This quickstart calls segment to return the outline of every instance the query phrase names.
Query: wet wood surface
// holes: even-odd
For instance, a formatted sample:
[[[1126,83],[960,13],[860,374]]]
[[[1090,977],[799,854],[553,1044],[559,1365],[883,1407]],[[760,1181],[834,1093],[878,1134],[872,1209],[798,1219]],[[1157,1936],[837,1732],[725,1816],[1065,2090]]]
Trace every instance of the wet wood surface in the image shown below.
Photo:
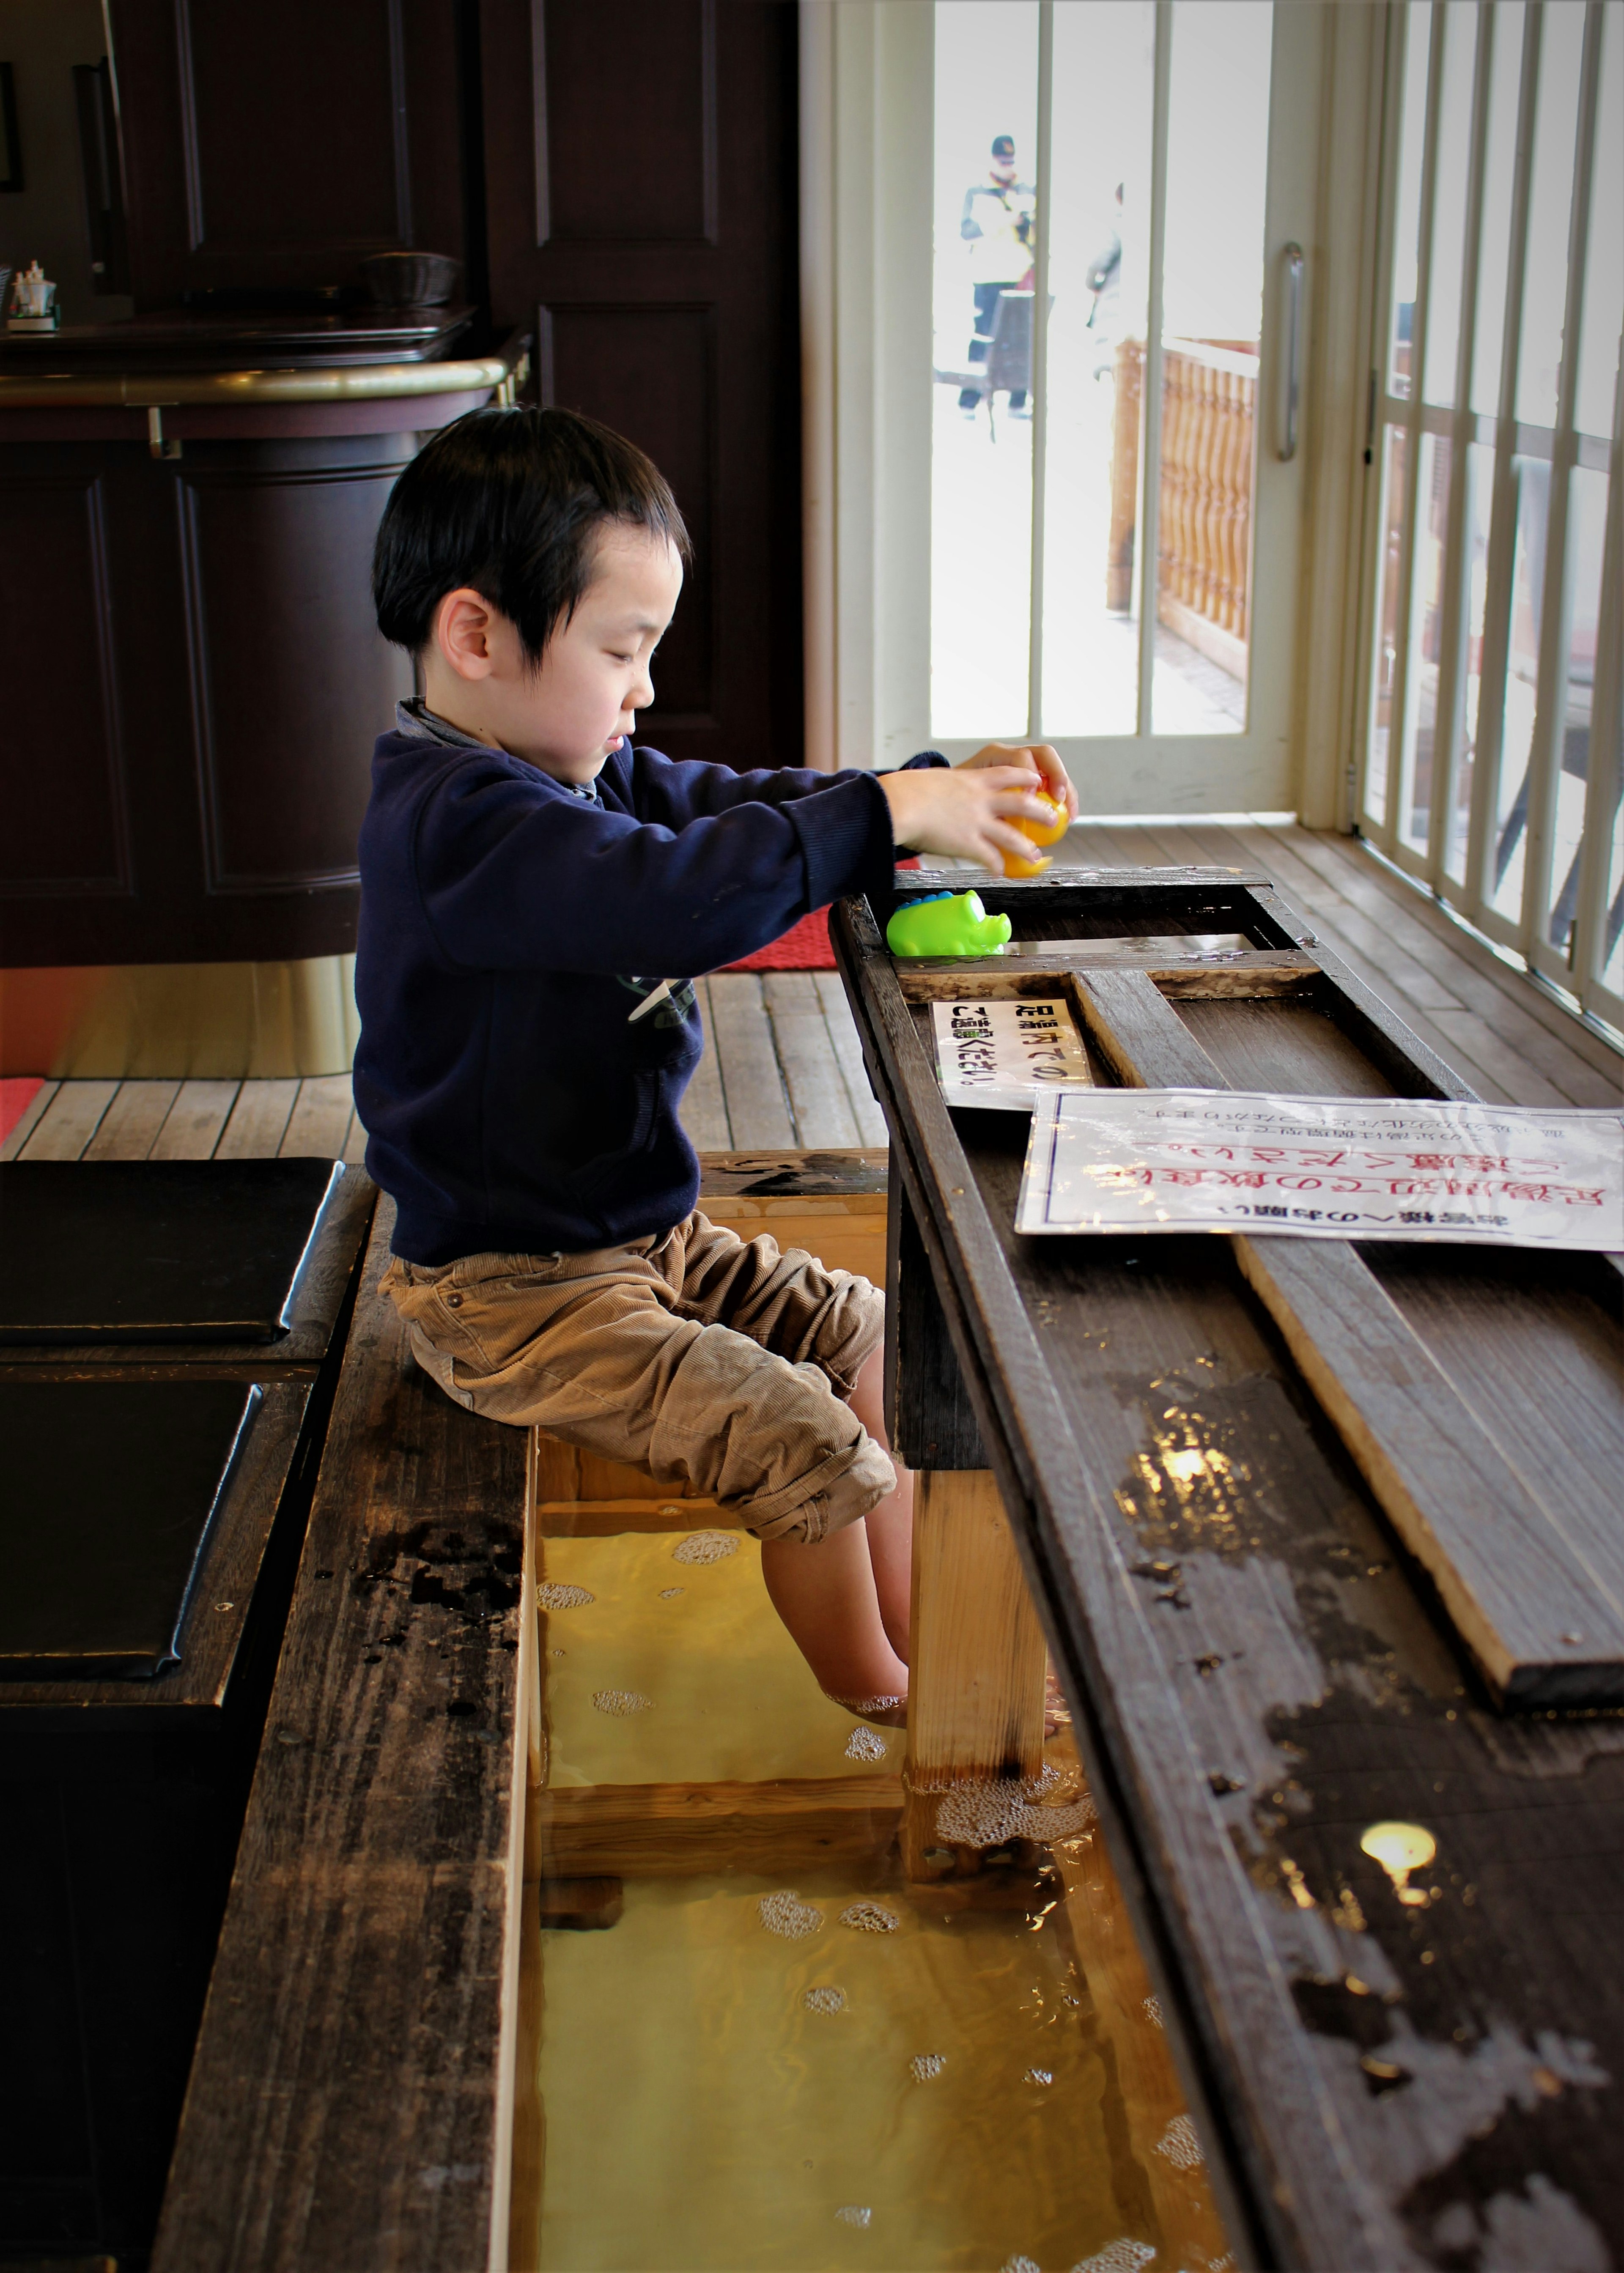
[[[746,1782],[548,1786],[536,1800],[542,1874],[548,1879],[604,1876],[631,1878],[683,1876],[728,1871],[765,1874],[876,1860],[895,1841],[904,1798],[899,1777],[876,1775]]]
[[[1068,1688],[1092,1789],[1227,2222],[1243,2261],[1320,2267],[1605,2265],[1624,2245],[1624,2192],[1612,2146],[1624,2071],[1624,2003],[1616,1963],[1624,1867],[1624,1722],[1608,1714],[1508,1715],[1486,1686],[1426,1574],[1410,1557],[1226,1240],[1201,1238],[1022,1240],[1012,1230],[1026,1129],[1020,1116],[947,1111],[920,1030],[863,907],[847,907],[833,925],[941,1313]],[[1530,1373],[1469,1380],[1458,1343],[1486,1303],[1472,1257],[1457,1307],[1440,1249],[1364,1264],[1485,1423],[1479,1460],[1500,1450],[1527,1482],[1522,1428],[1567,1468],[1539,1489],[1595,1507],[1605,1434],[1569,1457],[1525,1418],[1547,1373],[1576,1377],[1569,1422],[1586,1429],[1620,1349],[1605,1275],[1538,1257]],[[1211,1084],[1223,1049],[1178,1006],[1110,994],[1124,974],[1087,971],[1072,983],[1117,1079],[1172,1079],[1148,1054],[1164,1046],[1181,1081]],[[1462,1094],[1467,1085],[1326,957],[1335,1024],[1368,1063],[1369,1093]],[[1280,1087],[1313,1092],[1325,1052],[1311,1046]],[[1408,1872],[1374,1826],[1412,1826]],[[1502,1310],[1500,1358],[1512,1368],[1522,1335]],[[1276,1067],[1293,1055],[1283,1025],[1267,1041]],[[1435,1330],[1438,1309],[1455,1311],[1455,1339]],[[1128,928],[1115,908],[1097,929]]]
[[[456,1408],[411,1363],[394,1308],[380,1291],[394,1211],[380,1207],[339,1385],[153,2262],[159,2273],[278,2268],[298,2273],[485,2266],[492,2229],[506,2232],[525,1741],[521,1652],[526,1436]]]

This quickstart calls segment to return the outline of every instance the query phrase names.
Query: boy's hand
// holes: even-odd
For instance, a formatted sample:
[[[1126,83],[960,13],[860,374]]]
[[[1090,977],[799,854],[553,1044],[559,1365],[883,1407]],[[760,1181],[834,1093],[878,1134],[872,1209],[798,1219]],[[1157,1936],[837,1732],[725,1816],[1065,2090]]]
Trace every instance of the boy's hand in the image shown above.
[[[1044,745],[1028,748],[991,745],[959,768],[922,769],[884,775],[879,783],[890,805],[894,838],[899,848],[973,860],[999,874],[1006,856],[1031,858],[1033,843],[1012,824],[1018,816],[1048,823],[1050,812],[1036,799],[1040,789],[1074,818],[1077,795],[1055,752]]]
[[[963,763],[962,770],[1016,766],[1034,768],[1040,776],[1042,792],[1064,808],[1069,821],[1076,820],[1078,810],[1078,794],[1054,747],[1045,745],[1014,746],[995,743],[984,747]]]

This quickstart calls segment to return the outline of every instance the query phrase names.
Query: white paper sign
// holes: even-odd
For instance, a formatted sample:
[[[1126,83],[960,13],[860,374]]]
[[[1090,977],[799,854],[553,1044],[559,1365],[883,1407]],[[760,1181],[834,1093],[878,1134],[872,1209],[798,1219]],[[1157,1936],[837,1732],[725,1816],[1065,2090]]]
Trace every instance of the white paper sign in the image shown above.
[[[1605,1251],[1624,1250],[1624,1120],[1618,1113],[1405,1101],[1329,1100],[1191,1090],[1094,1091],[1038,1097],[1015,1222],[1022,1233],[1237,1231],[1380,1240],[1456,1241]]]
[[[933,1009],[938,1075],[949,1104],[1028,1111],[1038,1091],[1091,1084],[1086,1055],[1067,1005],[1062,1001],[1019,999],[936,1001]]]

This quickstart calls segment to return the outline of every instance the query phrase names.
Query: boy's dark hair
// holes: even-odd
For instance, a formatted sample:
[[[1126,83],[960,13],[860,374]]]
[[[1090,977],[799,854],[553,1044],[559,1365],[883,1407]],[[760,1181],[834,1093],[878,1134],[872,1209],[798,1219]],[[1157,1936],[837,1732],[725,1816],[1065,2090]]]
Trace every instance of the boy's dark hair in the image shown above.
[[[671,490],[651,461],[628,440],[592,420],[565,409],[486,409],[470,412],[437,434],[399,477],[382,517],[373,553],[372,589],[380,630],[387,639],[417,654],[429,643],[436,606],[446,593],[467,585],[477,590],[515,626],[529,662],[538,666],[552,632],[572,616],[591,582],[596,532],[607,523],[639,528],[672,543],[685,563],[691,559],[691,543]]]

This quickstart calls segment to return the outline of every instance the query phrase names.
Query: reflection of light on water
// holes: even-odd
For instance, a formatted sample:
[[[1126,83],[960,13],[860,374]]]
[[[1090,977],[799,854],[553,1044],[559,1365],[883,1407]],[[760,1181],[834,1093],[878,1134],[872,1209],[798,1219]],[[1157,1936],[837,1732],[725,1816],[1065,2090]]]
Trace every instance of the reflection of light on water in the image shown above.
[[[1410,1873],[1431,1864],[1437,1853],[1436,1841],[1423,1827],[1404,1821],[1385,1820],[1371,1825],[1361,1836],[1360,1849],[1380,1864],[1391,1879],[1399,1902],[1413,1907],[1424,1906],[1431,1900],[1427,1891],[1408,1885]]]
[[[1212,1544],[1237,1543],[1237,1528],[1248,1513],[1244,1493],[1253,1482],[1251,1468],[1215,1444],[1200,1439],[1214,1425],[1200,1414],[1172,1408],[1153,1425],[1152,1443],[1135,1455],[1117,1503],[1131,1521],[1149,1515],[1215,1534]]]

